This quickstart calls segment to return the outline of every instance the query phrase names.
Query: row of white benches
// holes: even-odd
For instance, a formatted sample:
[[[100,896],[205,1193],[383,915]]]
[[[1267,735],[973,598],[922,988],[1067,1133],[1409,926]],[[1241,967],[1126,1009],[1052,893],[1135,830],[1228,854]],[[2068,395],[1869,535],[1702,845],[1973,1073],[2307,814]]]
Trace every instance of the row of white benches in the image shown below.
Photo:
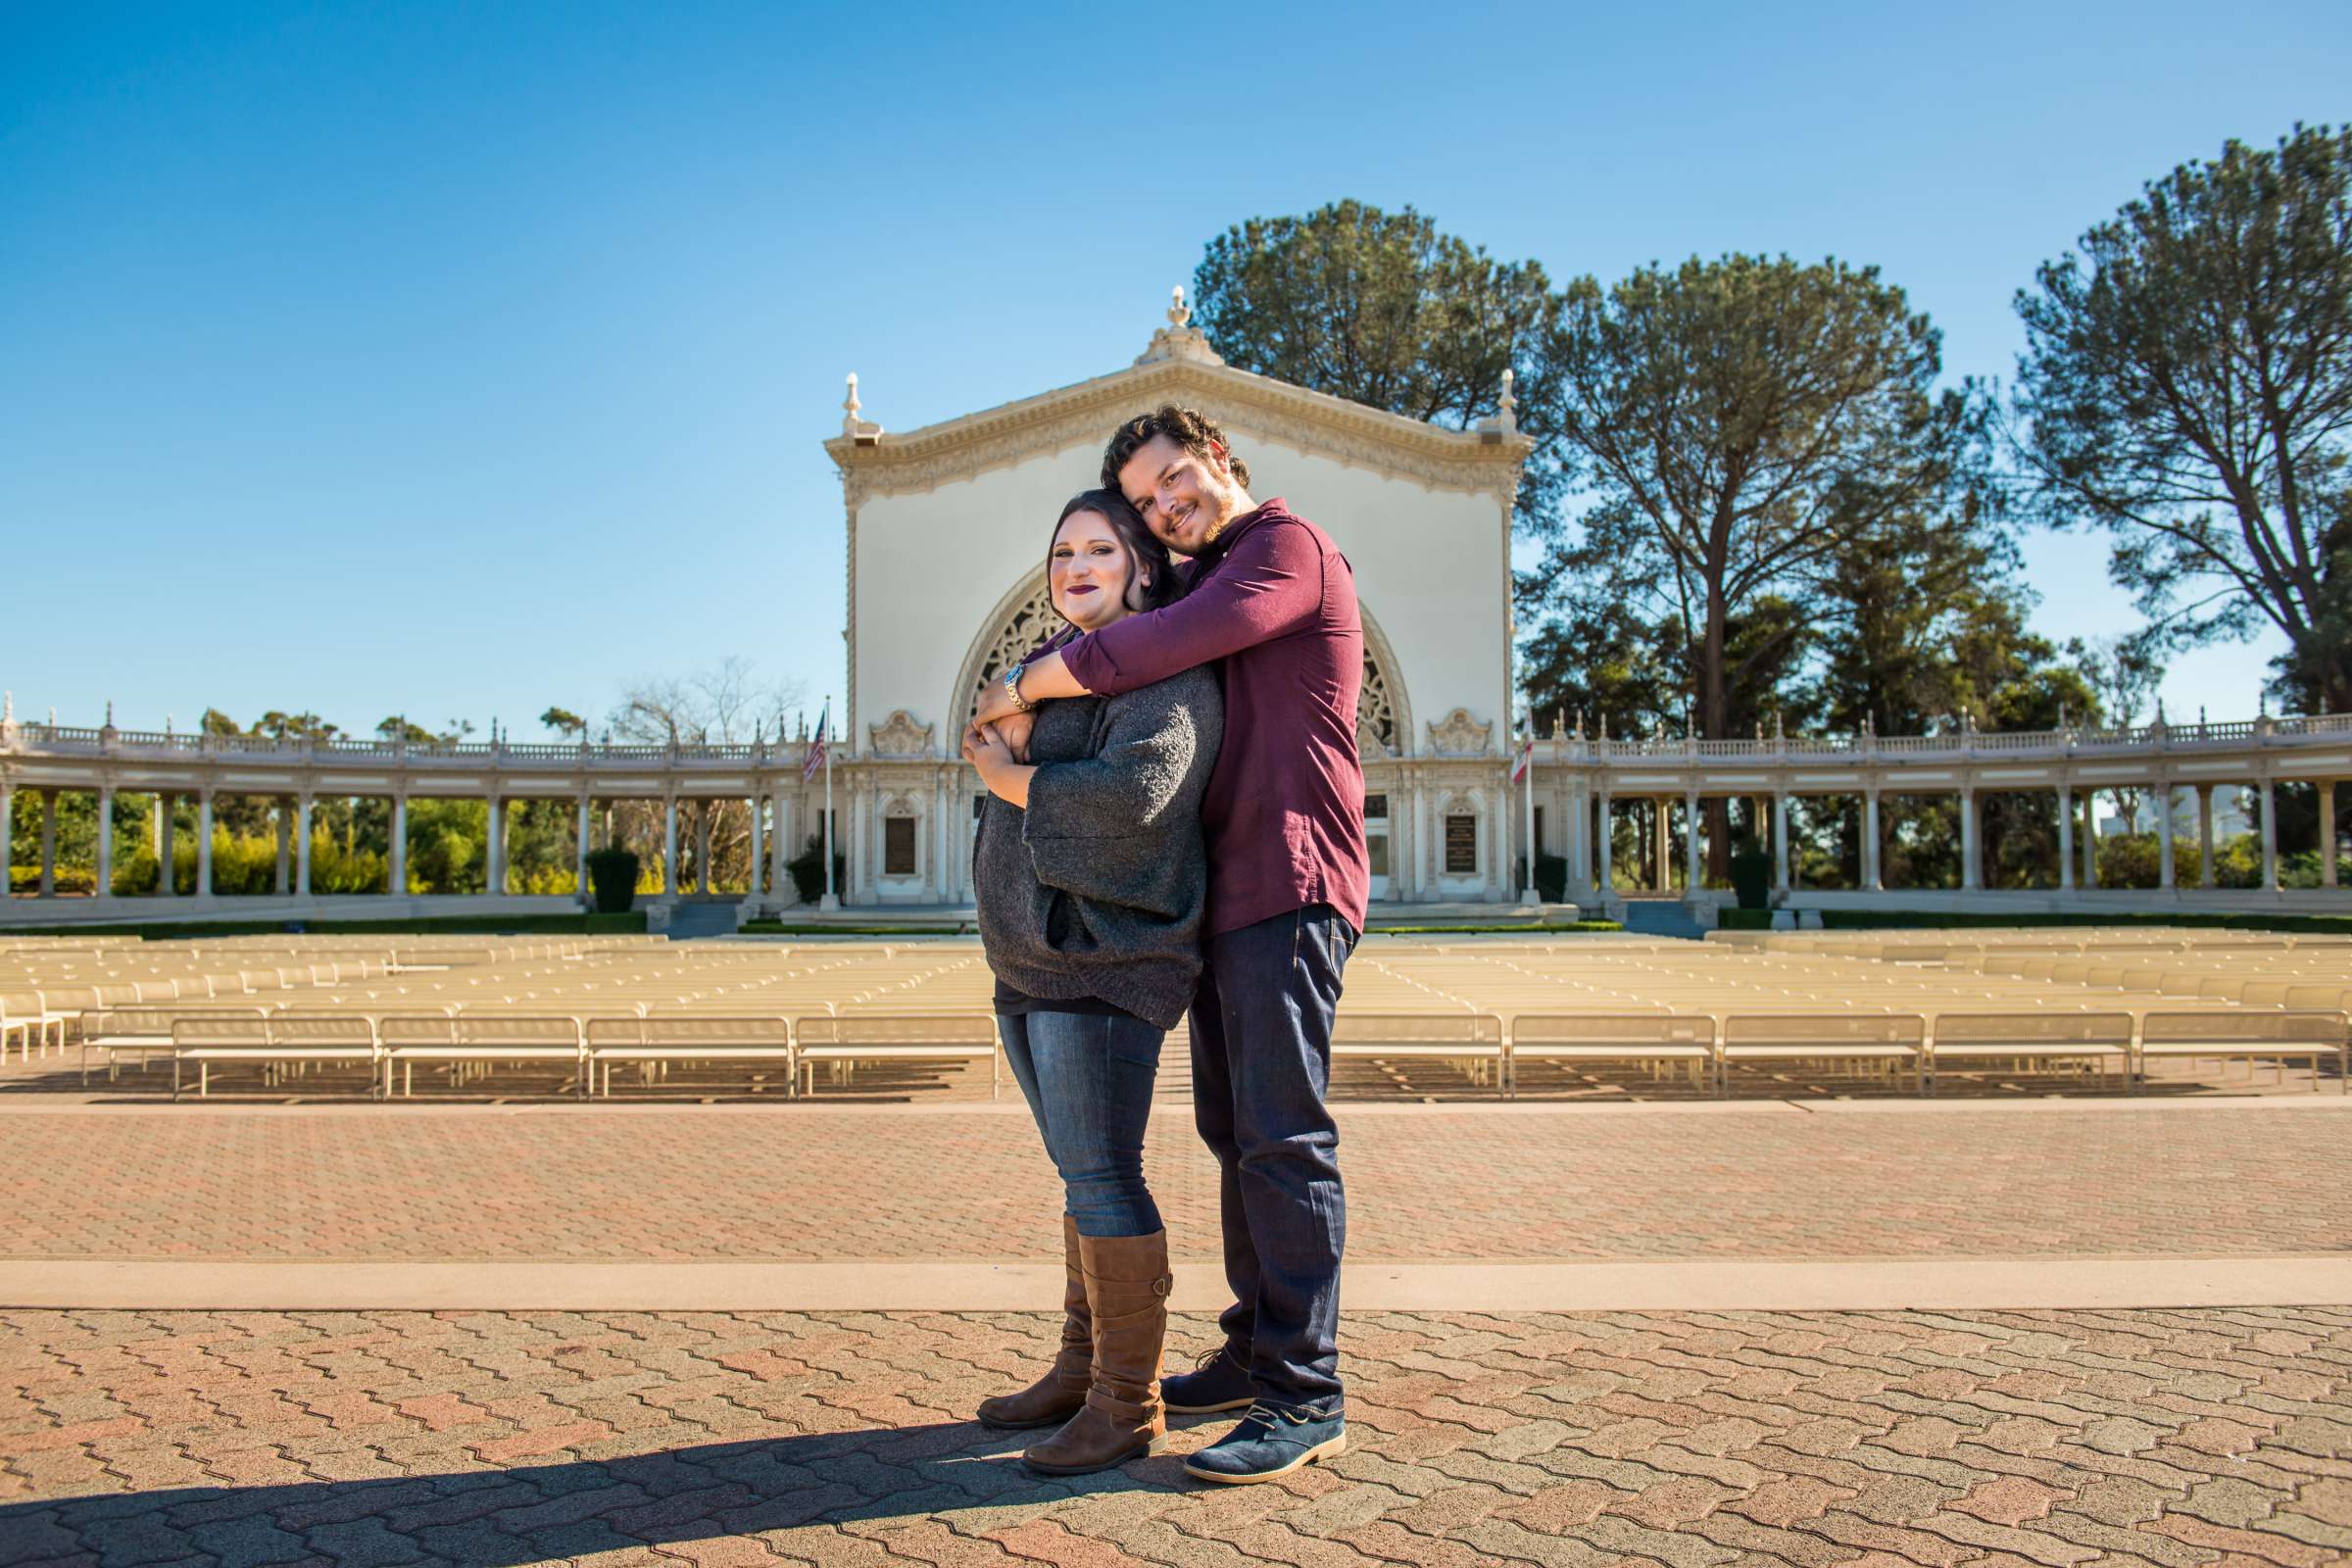
[[[612,1093],[614,1067],[636,1063],[650,1081],[672,1063],[714,1063],[782,1066],[790,1094],[811,1092],[818,1062],[989,1060],[992,1098],[1000,1091],[1001,1065],[993,1018],[983,1015],[863,1016],[690,1015],[662,1017],[478,1014],[384,1016],[338,1012],[256,1012],[170,1016],[120,1012],[88,1014],[82,1038],[84,1081],[91,1050],[103,1054],[112,1077],[121,1056],[171,1055],[175,1100],[183,1089],[186,1066],[195,1067],[197,1094],[207,1096],[215,1066],[259,1066],[268,1086],[282,1084],[286,1070],[320,1065],[367,1065],[374,1094],[412,1096],[416,1065],[445,1068],[454,1086],[476,1080],[495,1066],[534,1064],[565,1070],[580,1096]]]
[[[2310,1060],[2316,1093],[2321,1059],[2334,1057],[2340,1093],[2352,1087],[2347,1015],[2341,1011],[2236,1008],[2161,1011],[1582,1013],[1497,1015],[1489,1013],[1342,1013],[1334,1032],[1335,1056],[1381,1059],[1435,1058],[1463,1063],[1476,1081],[1515,1097],[1521,1061],[1626,1062],[1689,1073],[1693,1083],[1723,1097],[1732,1065],[1861,1061],[1911,1074],[1916,1090],[1931,1095],[1942,1068],[1984,1063],[2087,1061],[2118,1071],[2127,1091],[2155,1059]],[[813,1067],[821,1062],[990,1060],[992,1099],[1001,1088],[1002,1066],[994,1017],[982,1012],[612,1016],[223,1011],[177,1015],[160,1009],[87,1013],[82,1020],[84,1077],[91,1050],[105,1055],[111,1077],[121,1056],[172,1055],[176,1098],[186,1064],[196,1067],[198,1095],[207,1094],[214,1065],[259,1065],[273,1084],[285,1068],[326,1063],[368,1064],[374,1093],[411,1095],[416,1063],[445,1067],[460,1085],[499,1064],[538,1063],[568,1069],[580,1095],[612,1095],[613,1068],[637,1063],[649,1081],[674,1063],[782,1064],[794,1093],[813,1093]]]

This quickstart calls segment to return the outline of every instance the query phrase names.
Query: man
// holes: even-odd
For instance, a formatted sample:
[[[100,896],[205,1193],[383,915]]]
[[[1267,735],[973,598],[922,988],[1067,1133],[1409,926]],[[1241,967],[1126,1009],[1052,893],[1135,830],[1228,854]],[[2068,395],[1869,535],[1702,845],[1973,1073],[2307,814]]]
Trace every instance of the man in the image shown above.
[[[1345,1450],[1344,1397],[1337,1368],[1338,1277],[1345,1237],[1345,1200],[1327,1094],[1331,1034],[1346,962],[1363,927],[1370,887],[1355,722],[1364,650],[1351,567],[1327,535],[1275,499],[1257,503],[1218,425],[1195,411],[1169,406],[1124,423],[1105,448],[1102,483],[1124,494],[1172,552],[1192,559],[1188,597],[1044,653],[985,694],[977,722],[1007,721],[1044,699],[1125,692],[1204,663],[1220,662],[1225,686],[1226,733],[1201,809],[1210,862],[1205,971],[1189,1011],[1198,1128],[1220,1161],[1225,1268],[1236,1300],[1220,1319],[1227,1341],[1193,1372],[1165,1380],[1165,1407],[1178,1413],[1249,1408],[1236,1429],[1186,1461],[1189,1473],[1214,1482],[1260,1482]]]

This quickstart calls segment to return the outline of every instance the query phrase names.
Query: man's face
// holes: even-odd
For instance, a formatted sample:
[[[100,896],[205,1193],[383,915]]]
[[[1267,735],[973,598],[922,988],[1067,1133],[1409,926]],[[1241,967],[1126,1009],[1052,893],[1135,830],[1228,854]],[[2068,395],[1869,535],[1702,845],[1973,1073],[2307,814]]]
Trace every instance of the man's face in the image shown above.
[[[1195,557],[1207,547],[1240,513],[1243,498],[1220,455],[1206,461],[1187,451],[1171,437],[1162,433],[1138,449],[1118,472],[1118,486],[1153,534],[1178,556]]]

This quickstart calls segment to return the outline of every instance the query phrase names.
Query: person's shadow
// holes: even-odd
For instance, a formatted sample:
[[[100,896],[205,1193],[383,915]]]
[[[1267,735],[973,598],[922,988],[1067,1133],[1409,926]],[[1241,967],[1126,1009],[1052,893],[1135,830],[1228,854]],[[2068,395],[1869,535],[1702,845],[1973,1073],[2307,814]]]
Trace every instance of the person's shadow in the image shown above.
[[[804,1527],[913,1518],[1107,1493],[1189,1490],[1178,1455],[1165,1453],[1087,1476],[1046,1479],[1026,1471],[1018,1451],[1040,1433],[1001,1432],[964,1422],[731,1442],[626,1456],[373,1479],[251,1486],[200,1486],[76,1496],[0,1505],[0,1565],[85,1559],[116,1568],[210,1555],[225,1565],[313,1560],[389,1562],[427,1556],[478,1568],[510,1568],[602,1551]]]

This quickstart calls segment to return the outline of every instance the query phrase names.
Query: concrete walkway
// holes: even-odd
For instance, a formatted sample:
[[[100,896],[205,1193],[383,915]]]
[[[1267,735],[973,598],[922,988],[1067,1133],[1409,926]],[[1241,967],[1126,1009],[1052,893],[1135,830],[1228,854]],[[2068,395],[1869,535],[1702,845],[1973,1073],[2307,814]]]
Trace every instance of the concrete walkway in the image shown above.
[[[1351,1448],[1333,1463],[1261,1488],[1200,1489],[1178,1467],[1226,1418],[1180,1419],[1170,1452],[1102,1477],[1042,1482],[1017,1465],[1020,1439],[971,1424],[972,1404],[1030,1376],[1055,1332],[1054,1185],[1019,1106],[202,1105],[0,1102],[11,1187],[0,1212],[0,1563],[519,1563],[1699,1565],[2290,1565],[2352,1561],[2352,1106],[2334,1096],[2260,1099],[1343,1108],[1352,1228],[1341,1337]],[[1216,1344],[1215,1174],[1180,1111],[1154,1116],[1150,1170],[1180,1253],[1171,1366]]]

